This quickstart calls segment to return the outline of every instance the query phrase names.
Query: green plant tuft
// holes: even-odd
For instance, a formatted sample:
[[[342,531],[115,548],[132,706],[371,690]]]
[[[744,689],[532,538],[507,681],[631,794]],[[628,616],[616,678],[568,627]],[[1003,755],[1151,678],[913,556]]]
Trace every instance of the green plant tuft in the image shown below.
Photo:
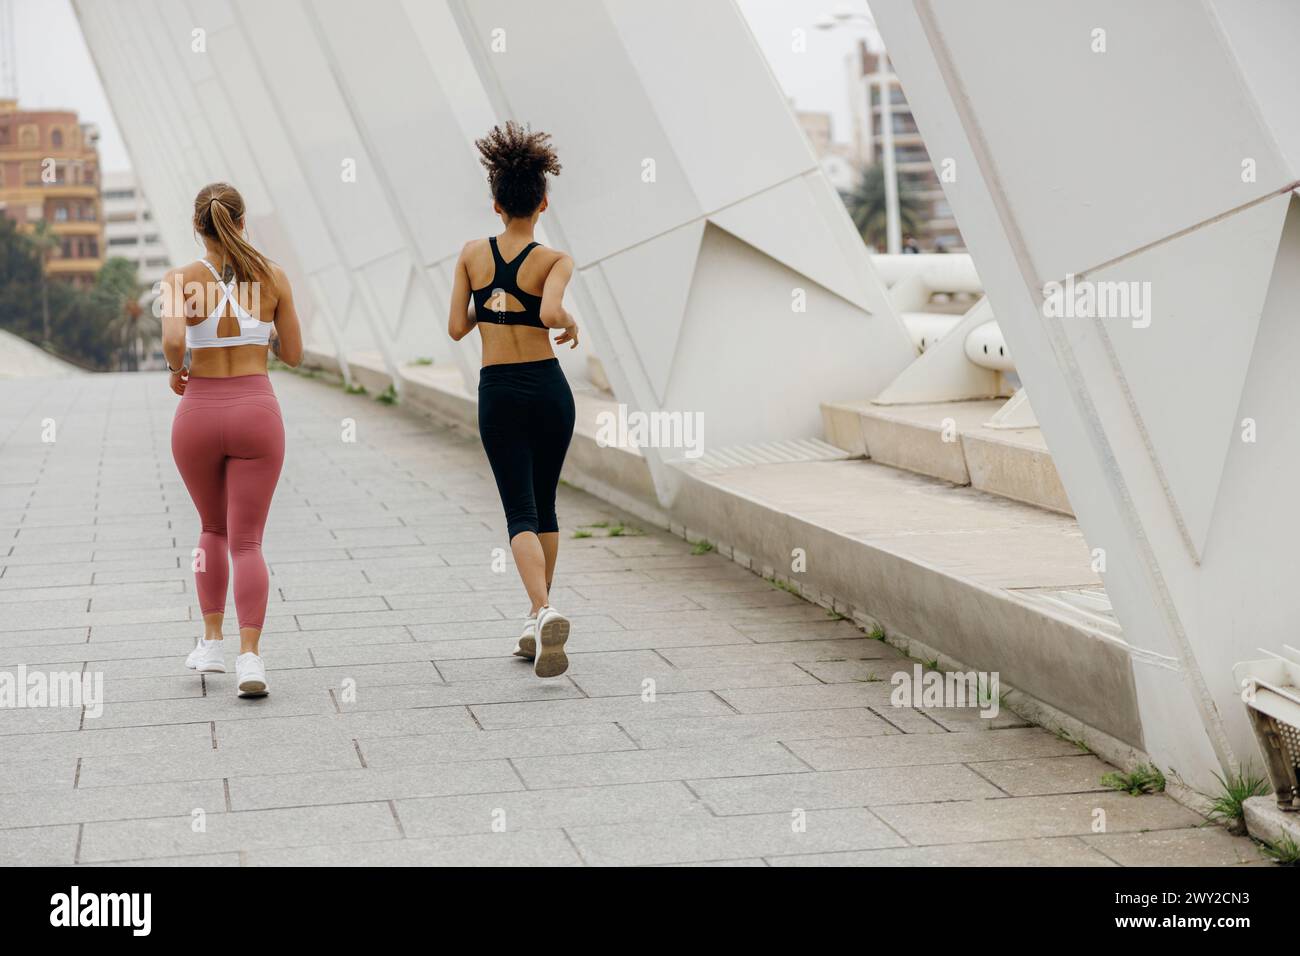
[[[1165,779],[1163,773],[1151,764],[1142,764],[1129,773],[1117,771],[1104,774],[1100,779],[1101,784],[1109,788],[1126,792],[1134,796],[1150,793],[1159,793],[1165,790]]]
[[[1300,847],[1289,834],[1283,834],[1281,839],[1275,843],[1266,843],[1261,847],[1261,851],[1264,855],[1280,865],[1287,866],[1300,866]]]
[[[1240,771],[1225,777],[1215,774],[1223,790],[1212,799],[1208,815],[1211,819],[1223,821],[1237,832],[1243,832],[1245,815],[1244,804],[1247,799],[1268,794],[1271,789],[1267,781],[1261,777],[1252,775],[1247,771]]]

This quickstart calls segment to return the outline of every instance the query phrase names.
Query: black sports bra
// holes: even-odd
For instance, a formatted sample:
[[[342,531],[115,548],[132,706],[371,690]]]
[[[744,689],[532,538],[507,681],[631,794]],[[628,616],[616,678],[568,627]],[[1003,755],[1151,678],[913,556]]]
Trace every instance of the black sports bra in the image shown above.
[[[519,286],[517,280],[519,267],[538,242],[531,242],[510,262],[506,262],[501,255],[496,238],[492,236],[489,240],[494,260],[494,277],[485,287],[472,290],[476,322],[503,325],[517,325],[546,328],[540,317],[541,297],[524,291]],[[523,308],[518,311],[507,311],[507,296],[513,296]]]

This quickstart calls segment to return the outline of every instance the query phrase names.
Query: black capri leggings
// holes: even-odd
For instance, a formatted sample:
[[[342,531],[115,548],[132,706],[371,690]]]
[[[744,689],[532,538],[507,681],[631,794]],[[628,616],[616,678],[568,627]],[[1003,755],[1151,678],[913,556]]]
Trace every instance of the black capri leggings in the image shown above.
[[[556,357],[542,361],[489,365],[480,370],[478,418],[480,435],[503,503],[510,539],[522,532],[546,533],[558,531],[555,502],[560,473],[575,424],[575,408],[572,393]]]

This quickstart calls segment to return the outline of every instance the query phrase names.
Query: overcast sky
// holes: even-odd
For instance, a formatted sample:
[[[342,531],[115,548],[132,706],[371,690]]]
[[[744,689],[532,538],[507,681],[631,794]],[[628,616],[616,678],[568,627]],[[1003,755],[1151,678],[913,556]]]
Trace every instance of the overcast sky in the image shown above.
[[[781,84],[798,109],[828,111],[834,115],[834,138],[845,141],[848,135],[847,82],[843,67],[845,56],[866,33],[866,27],[854,21],[828,32],[812,29],[814,22],[837,9],[864,16],[868,9],[864,0],[737,0]],[[19,102],[25,108],[70,108],[78,112],[82,121],[96,123],[101,131],[100,150],[103,167],[110,172],[129,168],[131,163],[68,0],[15,0],[15,21]],[[799,55],[792,50],[792,31],[800,26],[808,30],[808,51]]]

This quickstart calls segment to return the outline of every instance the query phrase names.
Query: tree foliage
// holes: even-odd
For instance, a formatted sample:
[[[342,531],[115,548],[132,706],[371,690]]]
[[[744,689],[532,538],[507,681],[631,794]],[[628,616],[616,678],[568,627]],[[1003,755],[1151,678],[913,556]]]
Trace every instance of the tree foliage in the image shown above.
[[[0,327],[85,368],[104,370],[135,367],[135,343],[141,338],[147,343],[156,333],[152,316],[138,304],[142,289],[132,263],[120,258],[108,259],[90,288],[77,288],[65,281],[50,279],[43,284],[49,315],[49,336],[46,342],[42,303],[42,253],[37,240],[19,232],[13,221],[0,214]]]
[[[856,228],[864,241],[880,250],[886,246],[887,228],[887,213],[885,183],[883,165],[877,162],[865,170],[853,189],[842,197]],[[900,177],[899,184],[899,221],[902,234],[917,233],[923,223],[924,214],[921,202],[909,188],[906,180]]]

